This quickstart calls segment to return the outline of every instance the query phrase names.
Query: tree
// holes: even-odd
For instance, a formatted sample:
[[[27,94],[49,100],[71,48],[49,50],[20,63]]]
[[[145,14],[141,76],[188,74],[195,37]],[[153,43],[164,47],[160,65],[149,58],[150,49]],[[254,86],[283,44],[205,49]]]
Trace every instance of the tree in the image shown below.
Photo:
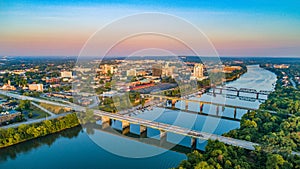
[[[96,121],[95,119],[93,110],[89,109],[85,109],[87,110],[84,112],[82,112],[78,114],[79,116],[80,123],[82,124],[95,123]]]
[[[146,106],[145,105],[145,98],[142,98],[141,101],[142,107]]]
[[[32,118],[33,117],[33,113],[31,112],[29,112],[27,116],[29,117],[27,118]]]
[[[19,107],[21,110],[28,110],[30,107],[31,101],[29,100],[20,100]]]
[[[215,167],[208,164],[207,162],[203,161],[199,163],[193,168],[196,169],[215,169]]]
[[[277,154],[271,154],[267,157],[266,168],[269,169],[279,169],[284,165],[285,161],[281,155]]]

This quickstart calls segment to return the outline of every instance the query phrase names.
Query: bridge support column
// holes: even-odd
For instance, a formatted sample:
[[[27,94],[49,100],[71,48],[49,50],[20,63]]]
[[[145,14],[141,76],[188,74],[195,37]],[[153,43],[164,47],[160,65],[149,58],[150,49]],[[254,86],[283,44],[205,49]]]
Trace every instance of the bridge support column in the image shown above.
[[[172,108],[175,108],[175,105],[177,101],[176,99],[172,99],[171,102],[172,100]]]
[[[122,134],[126,134],[130,132],[130,123],[127,121],[123,120],[122,123]]]
[[[185,104],[185,110],[188,110],[188,105],[189,103],[186,99]]]
[[[130,123],[127,121],[123,120],[122,123],[122,129],[130,127]]]
[[[110,118],[106,116],[101,116],[102,125],[102,129],[106,129],[106,128],[110,127],[112,122]]]
[[[102,125],[102,129],[105,129],[111,126],[109,123],[102,123],[101,127]]]
[[[140,125],[140,137],[142,138],[146,138],[147,136],[147,127],[145,126]]]
[[[195,150],[196,148],[197,142],[197,138],[193,138],[192,136],[191,141],[191,150]]]
[[[167,132],[162,130],[160,130],[160,145],[163,145],[166,141],[167,143]]]
[[[222,112],[226,111],[225,110],[225,106],[222,106]]]
[[[237,108],[234,108],[234,119],[236,119],[237,112]]]
[[[103,123],[107,123],[111,124],[111,119],[110,118],[106,116],[102,116],[101,119],[103,125]]]
[[[259,99],[259,93],[256,93],[256,99]]]
[[[215,92],[216,88],[214,86],[213,88],[213,95],[215,95]]]
[[[250,113],[250,110],[247,110],[247,113]]]
[[[204,104],[201,102],[200,103],[200,113],[204,112],[203,111]]]
[[[219,106],[216,106],[216,115],[219,116]]]
[[[224,89],[220,88],[220,94],[222,94],[223,90]]]

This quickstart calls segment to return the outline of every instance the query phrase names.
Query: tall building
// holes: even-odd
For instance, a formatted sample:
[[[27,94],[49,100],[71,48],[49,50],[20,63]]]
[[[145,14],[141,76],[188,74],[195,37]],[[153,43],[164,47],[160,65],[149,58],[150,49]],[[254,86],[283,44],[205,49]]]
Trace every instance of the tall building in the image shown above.
[[[101,69],[103,74],[107,74],[109,71],[112,75],[114,72],[114,67],[110,65],[104,64],[105,65],[101,65]]]
[[[34,91],[43,91],[43,84],[29,84],[28,86],[29,90]]]
[[[61,77],[64,78],[73,78],[72,71],[62,71],[61,73]]]
[[[195,64],[194,67],[194,77],[199,78],[203,78],[204,74],[203,76],[204,69],[204,65],[202,64]]]
[[[161,76],[162,74],[162,66],[160,64],[156,64],[152,66],[152,76]]]

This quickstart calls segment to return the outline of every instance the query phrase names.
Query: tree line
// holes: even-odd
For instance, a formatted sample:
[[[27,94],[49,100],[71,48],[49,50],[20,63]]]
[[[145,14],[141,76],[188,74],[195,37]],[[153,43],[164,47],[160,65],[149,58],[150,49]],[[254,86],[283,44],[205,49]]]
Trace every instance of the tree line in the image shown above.
[[[79,121],[75,113],[71,114],[69,114],[65,116],[50,120],[46,120],[42,122],[38,123],[30,124],[23,124],[15,128],[1,129],[0,130],[0,148],[1,148],[13,145],[22,142],[32,139],[44,136],[61,131],[65,129],[71,128],[79,125]]]

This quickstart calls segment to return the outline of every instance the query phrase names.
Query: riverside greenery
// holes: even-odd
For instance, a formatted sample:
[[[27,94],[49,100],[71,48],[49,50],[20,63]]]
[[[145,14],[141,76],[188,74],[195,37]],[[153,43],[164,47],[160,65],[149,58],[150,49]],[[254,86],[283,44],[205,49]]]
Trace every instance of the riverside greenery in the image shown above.
[[[300,94],[299,90],[289,87],[282,87],[279,82],[281,78],[277,72],[273,72],[278,75],[278,79],[275,92],[270,94],[267,101],[260,106],[260,110],[247,113],[242,117],[240,124],[240,128],[224,134],[223,135],[228,137],[255,142],[261,145],[254,151],[249,151],[237,147],[226,145],[218,141],[213,141],[209,140],[204,152],[202,153],[195,151],[187,155],[187,160],[182,161],[178,167],[180,169],[219,169],[223,168],[227,169],[231,168],[238,169],[242,168],[249,169],[289,169],[291,168],[300,169],[300,156],[292,155],[290,151],[300,152],[300,106],[299,102]],[[263,110],[268,109],[277,111],[277,114],[272,114]]]
[[[46,120],[42,122],[38,123],[30,124],[23,124],[15,128],[1,129],[0,130],[0,148],[6,147],[9,146],[23,142],[29,140],[44,136],[64,130],[70,128],[77,126],[80,124],[78,119],[75,113],[71,113],[73,114],[68,114],[65,116],[50,120]]]

